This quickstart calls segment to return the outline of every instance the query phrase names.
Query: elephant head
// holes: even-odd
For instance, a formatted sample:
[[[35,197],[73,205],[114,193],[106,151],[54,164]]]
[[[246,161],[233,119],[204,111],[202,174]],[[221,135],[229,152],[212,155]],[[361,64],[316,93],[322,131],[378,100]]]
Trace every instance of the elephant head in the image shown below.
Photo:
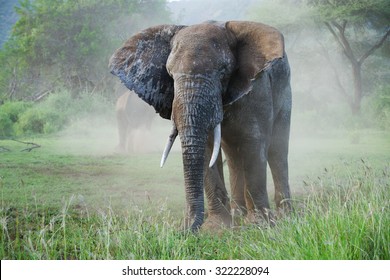
[[[231,21],[226,23],[210,22],[189,26],[163,25],[149,28],[135,35],[125,42],[111,57],[109,65],[111,73],[119,77],[124,84],[146,102],[154,107],[160,116],[173,121],[173,128],[162,162],[163,163],[176,136],[180,136],[182,151],[187,204],[192,222],[191,229],[195,231],[202,225],[204,217],[204,196],[203,192],[205,171],[207,167],[206,156],[206,148],[209,134],[214,131],[214,149],[209,166],[213,165],[220,149],[221,129],[220,125],[224,118],[224,107],[234,103],[252,90],[253,82],[262,71],[276,59],[283,57],[284,51],[283,37],[276,29],[260,23]]]

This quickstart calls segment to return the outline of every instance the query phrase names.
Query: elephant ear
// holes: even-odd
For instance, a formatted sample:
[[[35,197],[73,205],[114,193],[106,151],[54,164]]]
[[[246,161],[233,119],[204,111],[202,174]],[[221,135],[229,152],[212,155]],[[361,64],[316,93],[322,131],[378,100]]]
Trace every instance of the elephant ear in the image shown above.
[[[175,33],[185,26],[167,25],[162,25],[149,28],[133,36],[126,41],[122,47],[115,51],[110,59],[109,66],[110,72],[119,78],[125,86],[136,93],[143,100],[154,107],[156,111],[164,118],[171,118],[173,95],[174,97],[173,80],[169,75],[166,69],[166,62],[171,50],[170,42]]]
[[[261,23],[240,21],[230,21],[225,24],[226,31],[234,38],[233,48],[236,54],[236,68],[231,77],[226,94],[223,101],[225,106],[234,102],[250,92],[253,86],[253,82],[265,69],[271,65],[273,61],[284,56],[284,40],[282,34],[276,29],[270,26]]]

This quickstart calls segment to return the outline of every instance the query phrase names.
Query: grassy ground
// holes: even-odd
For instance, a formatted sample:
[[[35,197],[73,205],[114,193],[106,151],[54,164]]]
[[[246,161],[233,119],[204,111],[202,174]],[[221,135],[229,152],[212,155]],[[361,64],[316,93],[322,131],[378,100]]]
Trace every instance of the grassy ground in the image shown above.
[[[390,135],[382,132],[360,131],[357,139],[341,133],[330,136],[292,137],[290,157],[291,186],[294,197],[295,213],[278,221],[275,227],[247,225],[213,234],[202,232],[198,235],[186,234],[180,231],[184,207],[184,193],[180,152],[176,147],[163,170],[159,168],[161,144],[155,144],[156,135],[151,132],[148,146],[155,148],[129,156],[119,156],[111,153],[115,144],[112,130],[107,130],[105,134],[93,137],[86,132],[80,139],[63,134],[44,138],[31,138],[25,140],[41,144],[40,148],[21,152],[27,145],[13,141],[0,141],[0,182],[1,196],[0,219],[0,259],[390,259],[390,140]],[[272,198],[272,180],[269,180],[270,198]]]

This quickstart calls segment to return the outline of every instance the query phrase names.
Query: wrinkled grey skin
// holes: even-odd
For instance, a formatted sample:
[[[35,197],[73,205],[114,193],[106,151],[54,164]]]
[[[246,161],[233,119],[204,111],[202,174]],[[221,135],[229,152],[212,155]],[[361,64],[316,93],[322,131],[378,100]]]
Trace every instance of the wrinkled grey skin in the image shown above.
[[[181,141],[187,206],[186,225],[196,232],[202,225],[206,228],[215,228],[232,225],[231,210],[247,215],[248,221],[257,222],[262,219],[270,220],[270,206],[266,186],[266,167],[268,162],[272,172],[275,188],[275,202],[278,209],[290,209],[290,190],[288,180],[288,149],[291,106],[290,69],[284,49],[283,37],[276,29],[259,23],[249,22],[208,22],[197,25],[187,26],[164,25],[149,28],[131,37],[111,58],[109,67],[112,73],[120,78],[125,85],[136,92],[139,97],[154,107],[161,116],[173,120],[173,132],[169,138],[174,139],[177,131]],[[224,182],[221,152],[216,163],[209,169],[209,162],[214,146],[213,131],[220,124],[222,128],[222,146],[228,162],[232,197],[230,202]],[[208,203],[208,217],[204,223],[204,189]]]
[[[119,142],[115,150],[116,152],[121,154],[125,154],[132,151],[132,145],[133,131],[137,129],[150,129],[153,120],[155,116],[154,110],[150,110],[149,106],[141,101],[138,101],[132,92],[126,90],[117,100],[115,110],[116,114]]]

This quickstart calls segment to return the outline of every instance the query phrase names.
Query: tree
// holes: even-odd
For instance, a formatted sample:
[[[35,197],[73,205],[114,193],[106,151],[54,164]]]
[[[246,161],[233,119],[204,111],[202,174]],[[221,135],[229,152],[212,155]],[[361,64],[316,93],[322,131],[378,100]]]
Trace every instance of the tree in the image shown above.
[[[308,4],[315,9],[315,17],[323,23],[332,35],[337,43],[341,48],[343,53],[348,60],[352,68],[353,86],[354,91],[353,96],[347,96],[351,109],[354,114],[360,114],[361,102],[363,97],[362,74],[362,66],[368,57],[372,55],[375,51],[384,45],[390,34],[390,26],[389,22],[390,14],[390,2],[387,0],[309,0]]]
[[[152,15],[152,22],[166,21],[170,18],[165,6],[165,0],[38,0],[21,0],[19,5],[16,9],[19,19],[13,28],[11,36],[0,53],[0,64],[5,66],[0,71],[0,96],[18,99],[27,95],[31,97],[56,86],[66,87],[78,93],[86,89],[90,91],[98,87],[104,87],[105,82],[110,76],[107,69],[108,58],[120,44],[122,40],[146,25],[147,15]]]

